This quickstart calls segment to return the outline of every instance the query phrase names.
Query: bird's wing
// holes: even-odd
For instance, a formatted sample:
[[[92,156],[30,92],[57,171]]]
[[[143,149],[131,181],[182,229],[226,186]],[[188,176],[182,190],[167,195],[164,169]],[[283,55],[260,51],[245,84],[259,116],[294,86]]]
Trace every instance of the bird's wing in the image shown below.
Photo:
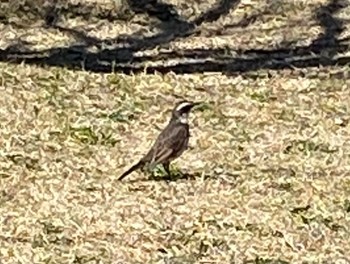
[[[157,164],[163,162],[161,161],[165,161],[171,157],[173,152],[172,148],[164,147],[159,149],[155,152],[155,156],[154,154],[151,161],[151,164]]]
[[[156,164],[161,163],[167,161],[176,155],[184,146],[188,140],[188,127],[181,125],[177,126],[171,126],[171,131],[166,129],[160,134],[153,146],[151,150],[147,156],[147,160],[152,164]]]

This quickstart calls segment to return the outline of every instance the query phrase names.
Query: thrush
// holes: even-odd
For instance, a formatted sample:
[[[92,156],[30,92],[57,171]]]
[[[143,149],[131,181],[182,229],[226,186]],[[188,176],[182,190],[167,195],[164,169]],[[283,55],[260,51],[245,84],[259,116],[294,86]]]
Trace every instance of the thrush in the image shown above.
[[[188,146],[190,135],[188,120],[189,114],[192,108],[200,103],[188,101],[181,101],[173,108],[170,120],[167,125],[158,136],[148,153],[135,164],[121,175],[117,180],[121,180],[137,169],[144,169],[145,166],[148,166],[153,169],[156,165],[161,164],[168,175],[170,176],[170,163],[177,158],[181,156]]]

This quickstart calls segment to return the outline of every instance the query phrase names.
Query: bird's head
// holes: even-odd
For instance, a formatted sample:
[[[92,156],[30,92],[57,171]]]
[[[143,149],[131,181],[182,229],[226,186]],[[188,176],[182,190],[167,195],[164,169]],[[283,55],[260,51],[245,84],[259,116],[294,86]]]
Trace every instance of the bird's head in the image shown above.
[[[177,121],[181,123],[187,124],[188,123],[188,119],[189,113],[192,109],[195,106],[201,104],[198,102],[186,101],[182,101],[177,103],[172,112],[172,119]]]

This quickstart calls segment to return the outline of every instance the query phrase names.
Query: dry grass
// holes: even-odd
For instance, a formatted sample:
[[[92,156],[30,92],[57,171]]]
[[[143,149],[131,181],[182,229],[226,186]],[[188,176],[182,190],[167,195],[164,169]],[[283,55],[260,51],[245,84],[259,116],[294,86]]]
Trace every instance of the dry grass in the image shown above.
[[[0,70],[0,263],[257,263],[350,263],[350,117],[350,81],[331,75],[335,72],[349,73],[349,69],[335,66],[305,69],[303,77],[290,70],[264,71],[234,77],[215,73],[179,75],[169,73],[165,75],[140,73],[133,75],[97,73],[1,62]],[[313,18],[312,11],[325,1],[302,2],[271,7],[248,26],[222,30],[222,25],[235,24],[245,15],[256,14],[266,3],[262,1],[243,1],[236,10],[215,22],[201,24],[201,34],[176,40],[163,49],[182,51],[194,48],[274,48],[285,38],[297,45],[311,42],[322,29]],[[208,101],[208,107],[191,115],[192,130],[191,148],[173,164],[173,169],[194,174],[192,178],[166,182],[137,171],[121,182],[116,181],[117,176],[143,155],[167,121],[170,111],[178,97]],[[19,27],[15,18],[13,24],[0,23],[1,48],[5,48],[17,41],[30,42],[34,49],[68,45],[77,41],[70,35],[54,29],[42,28],[39,21],[27,28]],[[135,14],[130,22],[87,21],[77,18],[60,21],[66,26],[82,25],[92,37],[111,38],[143,29],[144,17]],[[189,1],[172,1],[188,19],[195,19],[206,6],[201,1],[192,1],[193,9],[185,8]],[[142,56],[162,53],[162,49],[156,47],[138,54]],[[340,16],[347,17],[347,8]]]

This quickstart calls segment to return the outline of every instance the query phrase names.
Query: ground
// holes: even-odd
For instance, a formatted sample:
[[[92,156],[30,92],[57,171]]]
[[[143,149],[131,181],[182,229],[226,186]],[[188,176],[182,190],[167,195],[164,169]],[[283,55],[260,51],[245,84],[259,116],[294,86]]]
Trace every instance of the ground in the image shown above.
[[[231,1],[225,0],[185,1],[179,0],[118,2],[97,0],[57,2],[56,9],[43,1],[2,1],[0,11],[0,237],[0,263],[308,263],[350,263],[350,92],[348,48],[350,8],[340,1]],[[160,130],[166,125],[175,102],[184,98],[204,102],[203,107],[191,113],[191,148],[173,163],[172,172],[185,174],[169,182],[162,180],[161,170],[152,175],[138,171],[121,181],[116,178],[145,154]]]

